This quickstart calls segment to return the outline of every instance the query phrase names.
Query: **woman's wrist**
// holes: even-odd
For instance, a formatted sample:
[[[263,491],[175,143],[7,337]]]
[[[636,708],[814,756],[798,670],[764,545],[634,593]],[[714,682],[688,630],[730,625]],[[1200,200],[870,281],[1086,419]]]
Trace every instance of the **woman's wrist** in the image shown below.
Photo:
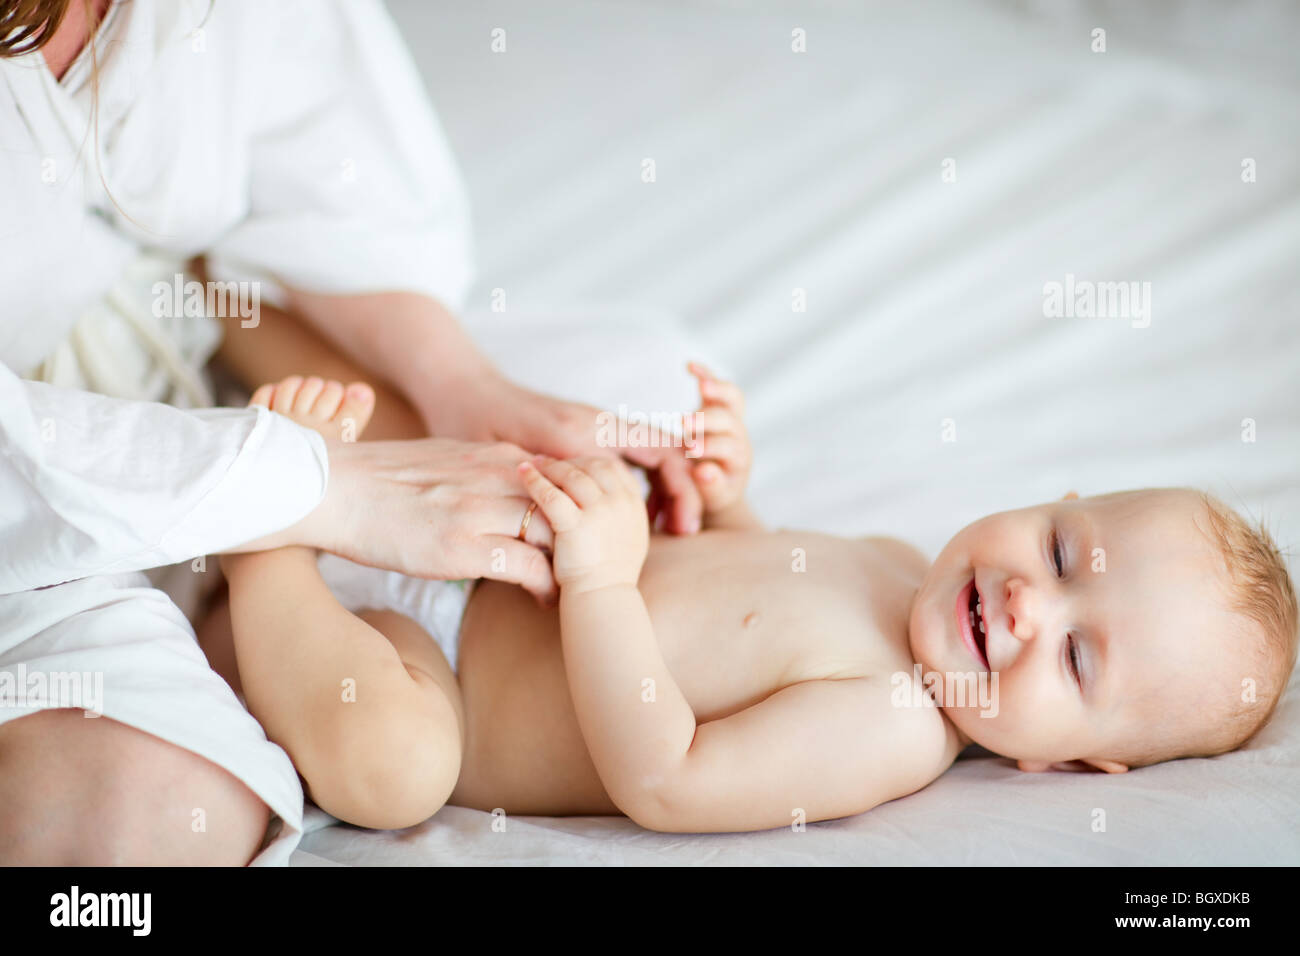
[[[473,440],[490,440],[496,437],[499,430],[494,425],[497,411],[510,384],[497,369],[484,359],[474,359],[469,365],[451,369],[440,366],[422,377],[419,391],[411,395],[411,401],[432,434],[441,437],[455,437]]]
[[[348,514],[347,503],[357,470],[356,444],[326,441],[328,474],[324,493],[314,509],[293,525],[226,551],[224,554],[242,554],[295,546],[323,550],[335,550],[340,543],[347,540],[345,522]]]

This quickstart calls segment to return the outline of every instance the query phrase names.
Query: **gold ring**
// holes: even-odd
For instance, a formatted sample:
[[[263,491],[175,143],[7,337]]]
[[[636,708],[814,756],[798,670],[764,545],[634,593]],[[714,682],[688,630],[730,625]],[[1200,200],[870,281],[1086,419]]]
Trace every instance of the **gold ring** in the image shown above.
[[[531,502],[528,507],[523,517],[519,531],[517,536],[520,541],[525,541],[526,532],[534,512],[538,506],[536,502]]]

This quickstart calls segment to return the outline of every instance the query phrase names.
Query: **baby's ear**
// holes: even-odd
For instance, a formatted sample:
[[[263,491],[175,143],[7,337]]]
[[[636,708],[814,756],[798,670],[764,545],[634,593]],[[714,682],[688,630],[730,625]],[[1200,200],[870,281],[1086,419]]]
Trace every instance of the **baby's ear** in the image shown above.
[[[1086,772],[1103,771],[1112,773],[1127,771],[1127,767],[1121,764],[1103,760],[1086,761],[1082,760],[1060,761],[1056,762],[1017,760],[1017,766],[1021,771],[1035,773],[1051,771],[1074,772]]]

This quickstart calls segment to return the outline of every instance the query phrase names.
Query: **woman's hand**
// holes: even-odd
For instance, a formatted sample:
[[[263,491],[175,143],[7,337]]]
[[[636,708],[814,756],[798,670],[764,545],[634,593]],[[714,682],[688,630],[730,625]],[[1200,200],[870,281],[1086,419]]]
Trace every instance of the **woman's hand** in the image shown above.
[[[370,369],[408,398],[434,436],[475,441],[507,441],[533,452],[564,458],[580,455],[620,455],[645,469],[655,494],[651,497],[666,515],[665,530],[686,535],[700,529],[702,505],[682,448],[668,442],[649,447],[603,448],[596,444],[598,409],[537,394],[507,381],[489,362],[449,311],[434,299],[418,293],[398,292],[343,296],[289,290],[290,307],[363,367]]]
[[[529,521],[526,542],[517,537],[530,501],[517,468],[529,456],[520,448],[504,443],[476,443],[436,438],[404,441],[345,443],[328,442],[330,474],[324,501],[298,525],[238,549],[245,552],[298,543],[334,552],[357,562],[420,577],[445,579],[485,577],[522,585],[542,604],[554,602],[557,592],[547,553],[554,539],[545,521]]]
[[[553,566],[556,582],[569,595],[625,584],[635,587],[648,552],[649,525],[637,484],[627,467],[615,457],[590,457],[564,461],[539,456],[518,466],[528,491],[554,530],[555,538]]]
[[[646,470],[656,508],[665,514],[665,530],[679,535],[699,531],[703,506],[683,447],[670,436],[658,436],[646,446],[607,446],[597,443],[601,410],[589,405],[558,399],[522,388],[494,373],[462,379],[441,389],[446,398],[424,413],[433,433],[483,441],[506,441],[533,452],[560,459],[592,456],[621,457]]]

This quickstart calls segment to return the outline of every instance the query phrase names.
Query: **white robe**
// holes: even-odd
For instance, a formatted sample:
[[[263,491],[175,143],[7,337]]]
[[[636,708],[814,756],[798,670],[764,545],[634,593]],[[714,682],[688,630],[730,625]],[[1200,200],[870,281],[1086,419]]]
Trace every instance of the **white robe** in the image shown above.
[[[472,273],[464,188],[415,69],[378,0],[134,0],[113,5],[95,41],[99,59],[97,119],[88,49],[57,82],[39,52],[0,62],[0,498],[0,674],[69,671],[103,674],[103,713],[202,755],[243,780],[282,820],[257,862],[284,862],[301,833],[303,795],[293,767],[205,662],[184,615],[138,571],[205,555],[291,525],[319,503],[329,472],[320,437],[262,409],[187,411],[18,380],[42,364],[144,254],[167,263],[206,253],[215,278],[261,280],[264,300],[275,301],[279,284],[332,294],[404,290],[425,293],[458,310]],[[64,702],[33,691],[22,702],[0,701],[0,723]]]
[[[376,0],[222,0],[210,7],[208,0],[133,0],[114,4],[101,33],[97,128],[92,119],[91,61],[84,53],[57,82],[39,52],[0,62],[0,282],[6,299],[0,317],[0,361],[24,374],[43,358],[86,308],[101,298],[143,246],[183,258],[206,252],[220,277],[257,278],[330,294],[404,290],[429,294],[453,310],[460,309],[473,267],[464,187],[420,79],[388,14]],[[263,296],[275,301],[274,285]]]

